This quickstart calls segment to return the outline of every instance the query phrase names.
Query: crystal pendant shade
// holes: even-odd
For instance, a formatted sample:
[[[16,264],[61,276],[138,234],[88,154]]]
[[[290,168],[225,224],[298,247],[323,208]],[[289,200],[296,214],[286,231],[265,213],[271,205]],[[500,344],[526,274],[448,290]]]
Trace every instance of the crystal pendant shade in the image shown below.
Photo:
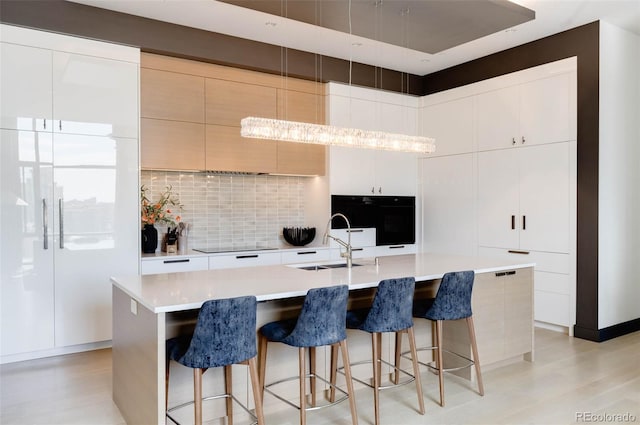
[[[435,142],[433,138],[358,129],[281,120],[253,117],[246,117],[241,120],[241,136],[245,137],[280,141],[338,146],[418,153],[431,153],[435,151]]]

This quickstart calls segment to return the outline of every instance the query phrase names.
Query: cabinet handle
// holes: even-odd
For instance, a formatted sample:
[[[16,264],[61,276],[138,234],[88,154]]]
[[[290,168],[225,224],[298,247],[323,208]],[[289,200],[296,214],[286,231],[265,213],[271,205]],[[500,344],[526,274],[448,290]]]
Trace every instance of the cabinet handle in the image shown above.
[[[514,270],[510,271],[500,272],[496,272],[495,275],[496,277],[500,277],[514,275],[516,274],[516,271]]]
[[[378,192],[380,195],[382,192],[382,190],[380,186]]]
[[[515,137],[512,137],[512,145],[516,145],[516,142]]]
[[[46,200],[44,197],[42,200],[42,212],[43,216],[42,220],[43,228],[43,249],[46,250],[48,249],[48,209],[47,205]]]
[[[46,130],[46,119],[47,118],[43,119],[43,129]]]
[[[373,194],[375,194],[375,187],[372,187],[371,192]]]
[[[63,203],[63,199],[59,197],[59,236],[60,240],[59,241],[59,245],[60,249],[64,249],[64,216]]]
[[[515,215],[511,215],[511,229],[514,230],[515,230]]]
[[[347,233],[361,233],[365,230],[361,229],[349,229],[348,228]]]
[[[518,254],[527,255],[531,252],[528,251],[518,250],[508,250],[508,253],[513,254]]]
[[[399,245],[395,246],[390,246],[387,248],[392,249],[398,249],[405,248],[405,246],[403,245]]]
[[[59,130],[62,131],[62,122],[60,119],[59,124]]]
[[[522,217],[522,229],[525,230],[526,230],[526,217],[524,214]]]
[[[526,140],[524,136],[522,136],[522,144],[525,144]]]
[[[303,252],[297,252],[297,255],[304,255],[315,254],[318,252],[316,251],[305,251]]]
[[[352,251],[363,251],[364,248],[352,248]]]
[[[252,255],[238,255],[237,254],[236,259],[244,259],[253,258],[257,258],[260,256],[256,254]]]
[[[186,263],[190,262],[190,259],[178,259],[174,260],[164,260],[163,262],[164,264],[181,263]]]

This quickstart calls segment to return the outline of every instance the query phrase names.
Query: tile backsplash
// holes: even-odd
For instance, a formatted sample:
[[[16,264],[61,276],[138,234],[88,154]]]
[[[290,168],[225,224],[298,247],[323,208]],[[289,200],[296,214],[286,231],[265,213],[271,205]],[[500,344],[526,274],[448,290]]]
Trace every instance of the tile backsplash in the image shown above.
[[[167,186],[171,186],[173,193],[177,194],[184,208],[181,213],[182,221],[191,225],[188,240],[189,248],[208,247],[223,248],[252,246],[259,247],[271,247],[283,245],[282,228],[290,226],[305,226],[305,177],[229,174],[220,175],[201,172],[191,172],[151,171],[145,170],[141,172],[141,184],[149,188],[148,193],[149,200],[156,201]],[[165,233],[164,225],[157,225],[159,234]]]

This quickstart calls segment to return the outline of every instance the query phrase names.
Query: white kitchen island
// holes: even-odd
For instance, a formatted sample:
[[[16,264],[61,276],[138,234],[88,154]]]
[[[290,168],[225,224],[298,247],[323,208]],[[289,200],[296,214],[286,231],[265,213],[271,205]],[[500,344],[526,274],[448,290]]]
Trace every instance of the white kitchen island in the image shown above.
[[[355,305],[370,297],[372,289],[383,279],[402,277],[415,277],[419,294],[432,295],[442,275],[450,271],[474,270],[476,274],[472,300],[480,361],[483,366],[498,365],[507,361],[533,359],[533,264],[499,259],[430,254],[422,254],[381,257],[377,266],[372,258],[356,260],[353,269],[337,268],[312,271],[284,265],[202,271],[140,276],[113,277],[113,398],[128,424],[165,424],[165,340],[193,325],[203,301],[255,294],[258,300],[258,326],[279,318],[295,315],[306,292],[312,288],[344,284],[348,285],[352,295],[351,304]],[[290,375],[291,365],[297,363],[297,350],[285,349],[269,350],[267,379]],[[191,393],[191,375],[172,366],[172,384],[170,406],[174,404],[173,396],[182,401],[188,400]],[[445,344],[459,352],[469,353],[466,325],[453,322],[445,330]],[[348,338],[352,361],[359,360],[359,352],[370,355],[369,339],[349,332]],[[222,379],[217,379],[213,370],[204,376],[205,394],[219,390]],[[235,374],[234,379],[235,392],[246,393],[246,378]],[[417,321],[416,332],[430,339],[430,327]],[[265,413],[269,412],[269,402],[265,399]],[[281,361],[281,368],[273,356]]]

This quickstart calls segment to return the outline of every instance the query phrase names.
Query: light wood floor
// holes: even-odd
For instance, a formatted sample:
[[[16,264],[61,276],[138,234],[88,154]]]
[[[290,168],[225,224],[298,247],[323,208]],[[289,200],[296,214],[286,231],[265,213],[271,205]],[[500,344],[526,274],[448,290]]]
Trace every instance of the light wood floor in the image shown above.
[[[485,396],[481,398],[469,384],[454,377],[446,378],[446,408],[437,406],[438,389],[436,376],[425,371],[423,375],[427,412],[424,416],[418,415],[415,387],[409,385],[382,392],[381,419],[383,425],[434,424],[568,424],[588,422],[625,423],[624,418],[609,416],[600,421],[579,420],[577,414],[608,415],[630,415],[631,423],[640,423],[640,331],[599,344],[536,328],[535,338],[536,350],[536,363],[520,362],[484,372]],[[111,352],[109,349],[4,365],[0,366],[0,423],[4,425],[17,424],[125,424],[111,397]],[[309,424],[350,424],[347,402],[338,407],[309,413]],[[363,389],[356,392],[360,424],[373,424],[371,390]],[[298,416],[294,409],[284,408],[275,412],[266,412],[266,423],[275,425],[296,424]]]

